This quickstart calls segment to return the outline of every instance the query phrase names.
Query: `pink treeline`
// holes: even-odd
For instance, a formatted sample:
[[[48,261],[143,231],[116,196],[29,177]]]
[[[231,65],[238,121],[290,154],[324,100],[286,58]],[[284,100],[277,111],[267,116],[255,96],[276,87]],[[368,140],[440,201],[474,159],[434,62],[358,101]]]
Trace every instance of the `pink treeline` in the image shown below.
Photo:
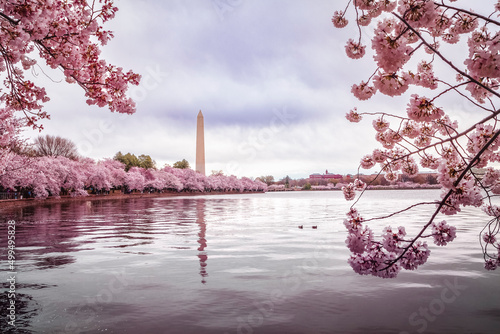
[[[178,169],[167,166],[159,170],[133,167],[126,173],[125,165],[118,161],[109,159],[96,162],[89,158],[83,158],[75,161],[64,157],[42,157],[30,158],[11,153],[7,155],[5,160],[6,166],[5,171],[0,177],[0,187],[5,190],[39,198],[58,197],[62,195],[85,196],[91,191],[95,193],[107,192],[116,188],[124,192],[139,191],[157,192],[172,191],[178,192],[185,191],[191,192],[230,191],[267,191],[267,184],[244,177],[217,175],[205,176],[190,169]]]

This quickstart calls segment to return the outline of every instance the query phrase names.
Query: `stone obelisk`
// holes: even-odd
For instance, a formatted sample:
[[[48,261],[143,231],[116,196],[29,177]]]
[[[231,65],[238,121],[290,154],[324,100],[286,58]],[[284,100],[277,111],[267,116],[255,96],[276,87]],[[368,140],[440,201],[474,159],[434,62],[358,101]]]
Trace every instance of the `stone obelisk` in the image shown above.
[[[204,134],[204,118],[200,109],[197,118],[197,122],[196,145],[196,171],[204,175],[205,175],[205,157]]]

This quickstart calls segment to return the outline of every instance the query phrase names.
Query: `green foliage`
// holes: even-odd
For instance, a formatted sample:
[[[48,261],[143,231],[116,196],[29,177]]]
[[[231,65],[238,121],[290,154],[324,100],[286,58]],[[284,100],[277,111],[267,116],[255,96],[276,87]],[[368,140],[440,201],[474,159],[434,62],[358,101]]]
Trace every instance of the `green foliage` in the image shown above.
[[[311,190],[311,184],[310,183],[306,183],[303,187],[302,189],[305,190]]]
[[[140,164],[140,167],[147,169],[156,169],[156,164],[154,160],[148,155],[143,155],[145,154],[141,155],[140,155],[138,159]]]
[[[139,167],[147,169],[156,169],[156,162],[148,155],[141,155],[138,157],[133,154],[128,153],[124,155],[120,152],[115,154],[113,159],[121,162],[126,165],[125,170],[128,171],[132,167]]]
[[[256,178],[256,180],[258,180],[267,184],[268,186],[274,183],[274,177],[271,175],[267,175],[269,176],[261,176]]]
[[[185,159],[181,160],[183,161],[178,161],[173,164],[173,168],[186,169],[190,168],[189,162]]]

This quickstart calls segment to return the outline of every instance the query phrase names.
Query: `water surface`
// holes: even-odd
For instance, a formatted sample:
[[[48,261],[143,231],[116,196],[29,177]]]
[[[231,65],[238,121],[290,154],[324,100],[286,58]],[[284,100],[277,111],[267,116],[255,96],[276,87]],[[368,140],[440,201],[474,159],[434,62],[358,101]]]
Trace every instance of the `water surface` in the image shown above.
[[[396,333],[497,333],[500,326],[500,273],[484,271],[478,234],[488,218],[477,209],[466,209],[460,216],[445,218],[457,227],[457,239],[447,247],[437,247],[430,240],[431,256],[427,264],[413,272],[403,272],[395,279],[387,280],[355,274],[347,263],[349,253],[345,245],[346,232],[342,223],[349,206],[340,193],[325,191],[162,198],[154,198],[73,202],[33,206],[3,212],[0,230],[1,271],[7,273],[6,253],[7,219],[16,220],[17,283],[18,329],[13,332],[4,320],[0,326],[1,332],[36,333]],[[370,191],[359,206],[366,215],[382,215],[415,202],[438,198],[439,190],[399,190],[395,191]],[[430,208],[417,208],[405,214],[372,225],[376,234],[384,227],[404,225],[409,233],[429,217]],[[5,291],[2,295],[2,307],[7,302]],[[2,290],[7,288],[6,273]]]

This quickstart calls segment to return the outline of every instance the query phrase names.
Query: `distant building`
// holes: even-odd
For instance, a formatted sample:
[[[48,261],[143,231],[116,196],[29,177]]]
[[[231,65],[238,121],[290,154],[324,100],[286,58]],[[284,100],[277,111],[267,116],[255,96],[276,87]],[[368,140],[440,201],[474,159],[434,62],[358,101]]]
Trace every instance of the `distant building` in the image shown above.
[[[310,179],[327,179],[325,180],[332,179],[342,179],[342,175],[338,174],[329,173],[327,169],[324,174],[316,173],[314,173],[310,175],[309,176]]]

